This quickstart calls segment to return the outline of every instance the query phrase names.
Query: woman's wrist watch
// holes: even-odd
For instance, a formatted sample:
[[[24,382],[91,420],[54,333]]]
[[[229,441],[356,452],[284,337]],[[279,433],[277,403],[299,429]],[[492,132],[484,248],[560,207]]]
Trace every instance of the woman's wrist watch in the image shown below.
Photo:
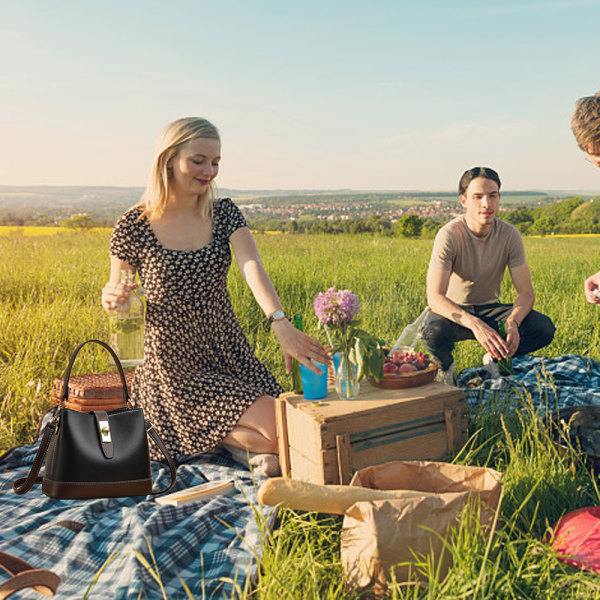
[[[276,321],[280,321],[286,319],[287,317],[286,313],[282,310],[276,310],[269,316],[268,321],[270,325],[274,322]]]

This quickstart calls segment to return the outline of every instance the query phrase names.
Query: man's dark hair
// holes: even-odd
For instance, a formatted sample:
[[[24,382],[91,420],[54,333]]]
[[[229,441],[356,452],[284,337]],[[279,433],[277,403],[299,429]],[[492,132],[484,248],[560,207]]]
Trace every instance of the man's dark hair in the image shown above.
[[[501,182],[498,173],[492,169],[487,167],[474,167],[464,172],[460,179],[458,190],[460,195],[465,195],[469,185],[472,180],[480,177],[491,180],[497,183],[499,190],[501,186]]]

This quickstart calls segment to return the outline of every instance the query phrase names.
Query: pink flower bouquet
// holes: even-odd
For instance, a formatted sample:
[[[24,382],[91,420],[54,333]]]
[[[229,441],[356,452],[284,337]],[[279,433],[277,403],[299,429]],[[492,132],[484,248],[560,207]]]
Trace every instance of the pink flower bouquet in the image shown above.
[[[323,292],[319,293],[315,299],[314,304],[315,313],[320,322],[325,328],[332,347],[332,354],[339,352],[345,354],[353,364],[358,367],[358,379],[372,374],[377,381],[383,379],[383,364],[385,356],[379,339],[358,327],[360,322],[356,318],[360,308],[359,298],[349,290],[337,290],[334,286]]]

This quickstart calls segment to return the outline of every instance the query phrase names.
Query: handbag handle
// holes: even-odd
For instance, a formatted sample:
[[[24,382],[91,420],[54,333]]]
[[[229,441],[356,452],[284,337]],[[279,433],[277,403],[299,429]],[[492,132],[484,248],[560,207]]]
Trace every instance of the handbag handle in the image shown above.
[[[13,555],[4,552],[0,552],[0,567],[13,577],[0,585],[0,600],[8,598],[16,592],[31,587],[40,594],[46,596],[54,596],[60,582],[60,577],[55,573],[49,570],[43,569],[37,569],[24,560]]]
[[[123,389],[125,402],[130,406],[130,398],[123,369],[119,359],[114,350],[106,343],[100,340],[94,339],[90,339],[78,345],[72,354],[67,368],[65,374],[63,386],[60,401],[62,407],[68,398],[68,386],[72,368],[79,351],[88,343],[97,343],[106,349],[111,355],[119,373]]]

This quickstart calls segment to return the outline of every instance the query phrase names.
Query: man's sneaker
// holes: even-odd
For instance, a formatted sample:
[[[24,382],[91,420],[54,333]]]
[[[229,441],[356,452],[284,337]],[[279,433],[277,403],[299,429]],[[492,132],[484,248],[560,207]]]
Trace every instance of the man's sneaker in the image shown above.
[[[486,353],[483,357],[482,361],[483,365],[493,379],[501,377],[498,364],[496,360],[491,357],[490,353]]]
[[[454,361],[447,370],[439,370],[436,377],[436,381],[440,382],[445,384],[454,386],[455,384],[456,366]]]

